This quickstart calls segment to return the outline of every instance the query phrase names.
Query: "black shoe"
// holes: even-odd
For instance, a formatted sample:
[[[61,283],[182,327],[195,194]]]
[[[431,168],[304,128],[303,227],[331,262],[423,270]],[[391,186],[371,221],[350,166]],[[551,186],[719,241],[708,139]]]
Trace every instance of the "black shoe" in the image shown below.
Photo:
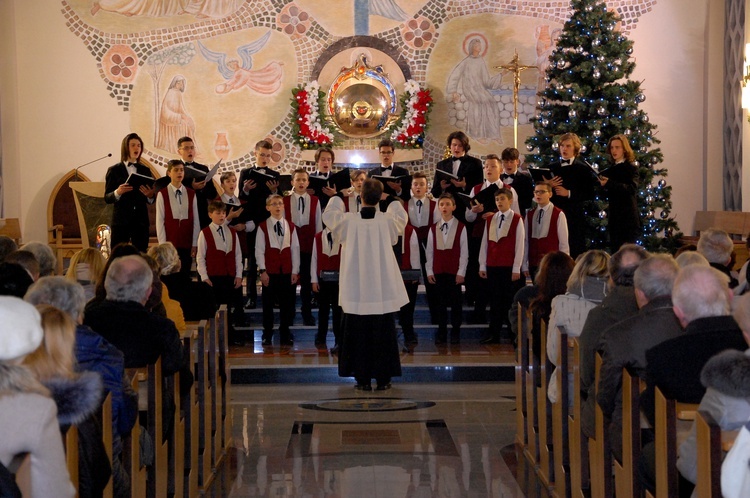
[[[308,315],[303,315],[303,324],[306,326],[315,326],[316,324],[315,318],[310,314]]]
[[[272,346],[272,339],[270,338],[262,338],[262,343],[261,341],[262,346]]]
[[[326,343],[324,342],[315,341],[314,346],[319,350],[325,350],[327,347]]]
[[[384,391],[388,390],[392,388],[392,384],[389,382],[390,383],[382,384],[378,384],[376,388],[377,391]]]
[[[450,336],[450,343],[453,344],[460,344],[460,336],[458,332],[452,332]]]
[[[480,340],[480,344],[484,345],[491,344],[497,344],[500,342],[498,337],[490,335]]]
[[[280,345],[284,346],[288,346],[290,347],[294,345],[294,339],[292,338],[287,338],[280,341]]]
[[[257,302],[255,298],[250,298],[246,303],[244,306],[245,309],[255,309],[257,306]]]
[[[416,345],[418,344],[418,340],[416,336],[417,335],[411,335],[413,336],[405,337],[405,344],[408,345]]]
[[[338,355],[339,351],[340,348],[338,344],[335,344],[330,350],[330,354],[333,355]]]
[[[319,306],[319,304],[317,299],[314,295],[311,299],[311,308],[318,308]]]
[[[372,391],[372,386],[369,384],[356,384],[355,386],[355,390],[364,391]]]
[[[442,336],[437,336],[435,339],[435,345],[444,345],[448,342],[447,341],[446,337]]]

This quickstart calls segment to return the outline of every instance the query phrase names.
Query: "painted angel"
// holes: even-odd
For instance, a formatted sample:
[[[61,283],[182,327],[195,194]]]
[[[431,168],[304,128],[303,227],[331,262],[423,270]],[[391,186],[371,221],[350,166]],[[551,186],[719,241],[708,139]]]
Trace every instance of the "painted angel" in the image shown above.
[[[215,91],[220,94],[225,94],[235,90],[239,90],[244,86],[260,94],[269,95],[275,93],[281,86],[283,73],[282,62],[272,61],[262,68],[257,70],[250,70],[253,66],[252,55],[258,52],[264,47],[271,35],[271,30],[259,39],[238,48],[237,52],[242,62],[235,59],[228,59],[226,54],[209,50],[198,41],[196,42],[203,57],[210,62],[216,63],[219,72],[227,81],[216,86]]]

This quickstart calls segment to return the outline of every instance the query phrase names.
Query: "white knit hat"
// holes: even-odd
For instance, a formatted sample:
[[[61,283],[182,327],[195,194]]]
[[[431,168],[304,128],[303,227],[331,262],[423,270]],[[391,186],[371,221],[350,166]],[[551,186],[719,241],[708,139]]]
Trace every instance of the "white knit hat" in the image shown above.
[[[16,297],[6,296],[0,296],[0,361],[6,361],[20,358],[36,350],[41,343],[43,336],[43,331],[41,323],[41,316],[34,306]]]

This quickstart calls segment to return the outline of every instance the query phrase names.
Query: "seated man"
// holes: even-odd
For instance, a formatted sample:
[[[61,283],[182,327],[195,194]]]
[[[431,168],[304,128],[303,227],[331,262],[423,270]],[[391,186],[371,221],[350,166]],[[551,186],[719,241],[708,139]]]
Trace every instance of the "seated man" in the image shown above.
[[[750,385],[747,381],[750,376],[750,348],[743,352],[727,350],[711,358],[701,371],[701,381],[707,389],[698,409],[709,413],[724,432],[740,429],[750,418]],[[684,479],[695,484],[697,476],[696,431],[694,422],[689,437],[679,446],[677,467]],[[750,345],[750,294],[733,299],[733,316],[742,330],[745,341]]]
[[[611,419],[609,427],[611,449],[616,458],[620,459],[622,451],[622,369],[629,366],[645,381],[646,363],[646,350],[664,341],[682,334],[683,330],[672,308],[672,287],[679,270],[678,266],[672,256],[659,254],[644,260],[635,271],[634,280],[634,287],[636,299],[639,309],[638,313],[610,327],[604,334],[598,350],[603,352],[602,364],[597,399],[606,419]]]
[[[140,368],[156,362],[161,356],[163,372],[165,376],[181,371],[181,383],[183,387],[192,383],[192,376],[188,368],[188,362],[177,329],[172,321],[148,311],[144,306],[151,292],[153,273],[146,261],[140,255],[131,255],[116,259],[109,268],[105,278],[106,300],[91,303],[86,307],[84,323],[96,331],[124,354],[124,368]]]
[[[702,231],[697,246],[697,252],[704,256],[708,261],[710,265],[728,276],[730,280],[729,287],[733,289],[738,285],[738,280],[731,274],[732,266],[732,254],[734,249],[734,245],[730,237],[725,231],[711,228],[707,230]]]

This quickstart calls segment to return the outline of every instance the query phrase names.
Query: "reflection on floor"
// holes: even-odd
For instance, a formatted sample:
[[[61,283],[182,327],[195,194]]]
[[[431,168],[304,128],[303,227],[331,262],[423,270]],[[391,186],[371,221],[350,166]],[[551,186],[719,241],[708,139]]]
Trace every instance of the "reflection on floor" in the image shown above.
[[[524,496],[502,455],[512,451],[514,434],[514,410],[513,387],[511,383],[396,384],[390,391],[361,393],[354,390],[352,384],[237,386],[233,387],[234,449],[228,467],[232,469],[219,483],[214,495],[236,497],[354,497],[358,498],[437,497],[520,497]]]

